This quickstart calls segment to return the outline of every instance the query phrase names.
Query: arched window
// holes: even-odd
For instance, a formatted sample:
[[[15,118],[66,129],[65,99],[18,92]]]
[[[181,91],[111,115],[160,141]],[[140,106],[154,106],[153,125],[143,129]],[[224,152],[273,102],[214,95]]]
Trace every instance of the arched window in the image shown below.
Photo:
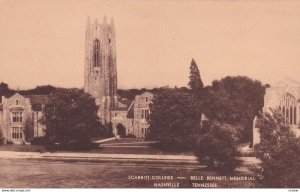
[[[99,67],[101,64],[100,49],[100,41],[97,39],[93,41],[93,61],[94,67]]]
[[[297,121],[297,118],[296,101],[295,97],[288,93],[286,93],[281,97],[280,102],[279,108],[282,112],[282,113],[285,118],[285,123],[291,124],[292,125],[296,125]]]

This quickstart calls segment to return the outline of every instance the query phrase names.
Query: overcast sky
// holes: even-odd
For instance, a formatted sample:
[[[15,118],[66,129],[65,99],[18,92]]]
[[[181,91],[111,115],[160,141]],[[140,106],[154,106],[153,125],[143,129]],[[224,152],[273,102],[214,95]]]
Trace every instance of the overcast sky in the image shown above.
[[[219,1],[91,1],[53,0],[27,1],[0,0],[0,80],[8,83],[10,87],[23,89],[48,84],[64,87],[83,87],[85,26],[87,16],[102,21],[104,14],[109,18],[114,17],[116,32],[118,80],[118,88],[136,88],[162,86],[187,86],[190,62],[193,57],[196,61],[205,85],[209,85],[214,79],[219,79],[228,75],[243,75],[260,80],[264,83],[274,83],[287,76],[300,82],[300,1],[276,0],[250,1],[243,0]]]

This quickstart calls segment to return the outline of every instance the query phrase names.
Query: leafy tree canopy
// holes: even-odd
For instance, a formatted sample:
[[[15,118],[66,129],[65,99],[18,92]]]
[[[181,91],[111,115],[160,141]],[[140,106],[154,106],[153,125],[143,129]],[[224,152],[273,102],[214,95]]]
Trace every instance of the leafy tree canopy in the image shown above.
[[[55,87],[50,85],[44,85],[42,86],[37,86],[37,87],[33,89],[24,90],[18,91],[21,93],[19,94],[30,95],[40,95],[49,94],[55,91],[57,90],[55,89],[59,89]]]
[[[99,127],[100,125],[97,114],[98,108],[95,103],[94,98],[88,94],[84,93],[83,90],[77,89],[59,89],[51,94],[49,101],[44,108],[44,119],[43,123],[47,126],[46,134],[47,138],[52,142],[67,143],[71,141],[82,146],[89,143],[89,139],[93,133],[94,129]]]
[[[259,167],[254,170],[257,176],[261,180],[258,180],[258,187],[279,188],[290,188],[294,187],[296,188],[300,187],[300,138],[295,136],[289,125],[285,124],[284,118],[278,110],[272,110],[271,113],[263,113],[259,119],[258,117],[257,126],[259,129],[261,139],[260,143],[254,146],[255,152],[256,157],[261,160]]]
[[[2,101],[2,96],[9,97],[15,93],[15,90],[9,88],[8,84],[7,84],[3,82],[1,82],[0,85],[0,101]]]
[[[205,94],[203,98],[205,99],[203,107],[204,107],[205,115],[209,118],[215,121],[232,124],[233,125],[239,125],[243,126],[242,136],[245,141],[252,141],[252,125],[254,117],[260,113],[258,112],[262,109],[263,105],[265,91],[265,87],[259,81],[253,80],[247,77],[241,76],[232,77],[228,76],[220,80],[213,81],[212,86],[205,88]]]
[[[186,142],[185,139],[191,141],[193,130],[193,126],[195,125],[193,115],[193,107],[191,101],[191,97],[189,93],[187,93],[185,89],[166,89],[161,93],[154,96],[153,102],[150,106],[151,113],[148,120],[150,124],[150,138],[154,139],[158,139],[164,148],[170,148],[166,150],[177,150],[176,148],[180,146],[179,144],[181,143],[181,147],[187,147],[187,145],[182,145],[182,142]]]
[[[138,89],[118,89],[117,91],[118,95],[122,98],[126,98],[132,100],[134,100],[135,96],[138,95],[143,94],[143,93],[148,91],[149,92],[153,93],[154,94],[158,94],[163,91],[166,87],[161,87],[157,88],[149,89],[144,88]]]
[[[236,129],[233,128],[232,125],[215,123],[216,122],[211,122],[213,123],[209,123],[209,130],[204,134],[199,137],[196,143],[195,153],[198,158],[199,162],[209,167],[216,167],[219,171],[223,172],[227,172],[229,173],[234,171],[236,167],[240,165],[241,161],[237,158],[241,155],[238,149],[237,141],[238,141]]]

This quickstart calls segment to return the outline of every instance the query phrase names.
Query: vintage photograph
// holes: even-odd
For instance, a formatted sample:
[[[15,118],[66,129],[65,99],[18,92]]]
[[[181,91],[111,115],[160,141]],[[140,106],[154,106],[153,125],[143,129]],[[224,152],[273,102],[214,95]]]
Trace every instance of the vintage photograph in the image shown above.
[[[241,0],[187,0],[112,0],[0,0],[0,189],[7,192],[13,189],[52,189],[65,188],[78,189],[128,188],[171,188],[222,189],[226,188],[253,189],[283,188],[293,192],[298,192],[300,185],[300,12],[300,0],[265,0],[261,1]]]

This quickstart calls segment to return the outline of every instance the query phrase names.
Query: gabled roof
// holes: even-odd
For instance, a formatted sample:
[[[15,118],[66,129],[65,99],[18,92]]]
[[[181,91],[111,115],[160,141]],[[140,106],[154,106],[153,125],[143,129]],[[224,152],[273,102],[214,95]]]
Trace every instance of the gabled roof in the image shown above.
[[[14,97],[20,98],[24,98],[24,96],[20,95],[22,94],[16,93],[14,94],[10,97],[8,98],[16,98]]]
[[[145,92],[139,95],[137,95],[138,97],[143,96],[148,96],[146,95],[153,96],[154,94],[148,91]]]
[[[133,102],[133,100],[128,100],[130,99],[121,98],[123,99],[118,99],[118,106],[113,110],[120,111],[127,111],[129,109]]]
[[[291,87],[300,87],[300,83],[293,79],[288,77],[285,77],[285,78],[273,85],[273,86],[280,87],[288,87],[286,86]]]
[[[128,118],[134,118],[134,103],[133,101],[128,110],[127,117]]]

